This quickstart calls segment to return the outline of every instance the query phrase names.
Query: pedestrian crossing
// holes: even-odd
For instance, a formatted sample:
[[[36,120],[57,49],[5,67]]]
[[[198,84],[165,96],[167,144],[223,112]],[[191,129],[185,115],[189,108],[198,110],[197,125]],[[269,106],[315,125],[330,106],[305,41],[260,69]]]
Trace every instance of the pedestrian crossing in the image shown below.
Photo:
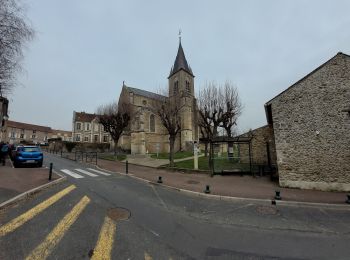
[[[18,259],[35,260],[41,260],[49,258],[55,258],[54,251],[60,243],[67,235],[68,231],[73,227],[75,223],[80,217],[87,207],[91,206],[91,200],[87,195],[83,195],[75,205],[68,204],[71,206],[61,219],[55,219],[55,225],[51,230],[47,230],[46,234],[42,238],[37,245],[23,253],[27,255],[18,256]],[[6,223],[0,226],[0,239],[9,235],[10,234],[15,232],[23,226],[33,224],[32,220],[49,208],[53,208],[58,201],[72,192],[76,189],[76,185],[70,185],[37,205]],[[89,255],[92,260],[108,260],[112,259],[112,252],[117,234],[117,225],[118,223],[106,215],[105,217],[96,242],[91,243],[96,245],[91,251],[91,255]],[[146,251],[144,251],[144,255],[138,259],[153,260],[152,256]],[[70,248],[67,248],[67,257],[69,258],[70,253]],[[72,248],[74,251],[74,246]]]
[[[61,172],[72,177],[77,179],[81,179],[87,177],[93,177],[93,178],[101,176],[109,176],[112,174],[99,170],[97,170],[92,168],[89,168],[85,169],[61,169],[60,172]]]

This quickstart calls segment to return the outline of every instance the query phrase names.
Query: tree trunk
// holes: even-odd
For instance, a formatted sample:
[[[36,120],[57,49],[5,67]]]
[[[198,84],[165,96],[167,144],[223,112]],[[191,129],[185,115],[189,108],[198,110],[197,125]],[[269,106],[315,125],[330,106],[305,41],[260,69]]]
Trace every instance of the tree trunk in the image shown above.
[[[208,143],[209,142],[205,141],[205,157],[208,157]]]
[[[170,136],[169,138],[170,144],[170,148],[169,157],[170,167],[174,167],[174,148],[175,140],[175,136]]]
[[[213,165],[214,167],[213,162],[213,157],[212,159],[213,155],[212,157],[213,152],[212,149],[213,151],[213,146],[214,145],[210,144],[209,149],[209,157],[208,159],[209,169],[211,172],[212,175],[214,173],[213,170],[214,172]]]
[[[117,154],[117,149],[118,139],[116,142],[114,139],[114,156],[118,155]]]

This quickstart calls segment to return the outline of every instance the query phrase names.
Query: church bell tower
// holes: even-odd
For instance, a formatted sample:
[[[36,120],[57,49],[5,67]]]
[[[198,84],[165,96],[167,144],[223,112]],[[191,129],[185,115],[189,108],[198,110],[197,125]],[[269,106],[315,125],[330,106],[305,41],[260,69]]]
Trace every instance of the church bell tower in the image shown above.
[[[194,89],[194,76],[191,67],[189,66],[184,53],[181,42],[181,38],[180,36],[178,50],[174,64],[171,69],[168,79],[169,89],[169,99],[176,97],[178,101],[180,101],[182,107],[180,115],[181,119],[181,131],[179,136],[180,140],[180,150],[187,150],[192,149],[193,141],[198,140],[196,122],[197,121],[196,104]]]

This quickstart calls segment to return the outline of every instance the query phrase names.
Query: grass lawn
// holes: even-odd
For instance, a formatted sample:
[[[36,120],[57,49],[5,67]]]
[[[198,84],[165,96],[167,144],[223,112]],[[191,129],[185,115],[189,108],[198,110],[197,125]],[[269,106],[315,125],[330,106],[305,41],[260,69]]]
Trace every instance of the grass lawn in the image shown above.
[[[122,154],[120,155],[115,155],[117,156],[109,154],[105,155],[106,154],[102,154],[97,156],[99,157],[97,158],[106,160],[115,161],[117,160],[120,161],[124,160],[128,157],[127,156]]]
[[[175,163],[175,167],[179,168],[192,169],[194,168],[194,161],[193,159],[189,159],[184,161],[178,162]],[[203,157],[205,156],[198,158],[198,168],[201,170],[209,170],[208,157]]]
[[[174,154],[174,159],[180,159],[189,157],[193,156],[193,153],[191,152],[178,152]],[[169,159],[169,153],[159,153],[157,158],[157,154],[153,154],[152,153],[151,158],[160,159]]]
[[[221,170],[226,170],[239,169],[244,171],[248,171],[249,169],[249,164],[247,163],[238,163],[232,160],[230,160],[226,157],[227,158],[224,157],[220,158],[215,158],[214,161],[214,168],[215,172],[221,172]],[[175,167],[179,168],[192,169],[194,168],[194,160],[192,159],[191,159],[175,163]],[[204,157],[204,156],[198,158],[198,166],[199,170],[210,170],[209,167],[208,158],[210,157]]]

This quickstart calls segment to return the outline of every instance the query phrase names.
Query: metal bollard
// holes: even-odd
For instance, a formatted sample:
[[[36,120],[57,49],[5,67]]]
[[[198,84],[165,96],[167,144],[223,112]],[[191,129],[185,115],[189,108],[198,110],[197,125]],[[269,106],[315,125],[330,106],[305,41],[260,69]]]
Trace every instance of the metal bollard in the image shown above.
[[[210,192],[210,186],[208,185],[206,185],[206,189],[205,189],[204,193],[209,194]]]
[[[128,174],[128,160],[126,160],[126,174]]]
[[[53,163],[50,163],[49,174],[49,180],[53,179],[52,178],[52,177]]]
[[[160,177],[159,175],[157,183],[163,183],[161,175]]]
[[[275,193],[275,197],[273,197],[277,200],[281,200],[282,199],[280,195],[280,191],[276,190]]]
[[[350,204],[350,194],[347,194],[347,199],[346,203]]]

